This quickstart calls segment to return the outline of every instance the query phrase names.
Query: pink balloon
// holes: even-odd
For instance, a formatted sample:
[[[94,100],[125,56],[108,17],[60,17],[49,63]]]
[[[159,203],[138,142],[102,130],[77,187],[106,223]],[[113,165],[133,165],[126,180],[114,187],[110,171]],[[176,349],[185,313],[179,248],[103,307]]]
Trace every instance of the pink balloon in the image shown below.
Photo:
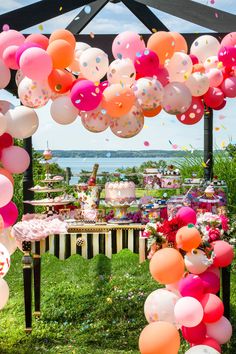
[[[18,49],[16,52],[16,61],[19,66],[20,64],[20,58],[21,56],[24,52],[25,51],[30,48],[37,47],[37,48],[41,48],[40,44],[29,42],[22,44]]]
[[[216,68],[211,68],[206,74],[208,78],[210,83],[210,87],[217,87],[222,83],[223,79],[223,75],[222,71]]]
[[[236,32],[232,32],[230,33],[229,33],[223,38],[221,42],[221,46],[230,46],[235,47],[236,45]]]
[[[218,57],[219,61],[221,61],[226,68],[233,68],[231,67],[235,66],[236,60],[236,49],[235,47],[225,46],[223,47],[221,47],[218,53]]]
[[[209,338],[205,338],[201,343],[196,342],[195,344],[199,344],[203,345],[208,346],[215,349],[217,352],[221,353],[221,347],[217,341],[215,339],[211,338],[207,337]]]
[[[179,299],[176,304],[174,310],[176,321],[179,324],[186,327],[194,327],[198,325],[202,320],[203,316],[203,309],[201,303],[196,299],[192,297],[188,296]]]
[[[215,108],[216,108],[222,104],[224,100],[224,95],[220,88],[212,87],[210,87],[208,91],[204,94],[203,98],[206,105],[207,106],[214,109]]]
[[[134,64],[136,72],[136,80],[143,77],[151,77],[156,76],[158,75],[159,59],[156,53],[149,49],[145,49],[140,52],[136,52],[136,57],[134,61]]]
[[[1,208],[8,204],[11,200],[13,196],[13,186],[10,180],[5,176],[1,174],[0,177],[0,208]]]
[[[182,326],[181,331],[182,329],[182,334],[183,336],[188,342],[196,344],[201,344],[204,340],[206,336],[206,325],[202,322],[197,325],[197,326],[189,328],[189,327]]]
[[[13,45],[6,48],[3,53],[3,60],[5,64],[8,68],[16,70],[19,69],[19,65],[18,64],[16,61],[16,51],[18,50],[19,46]]]
[[[230,339],[232,335],[232,326],[228,320],[228,319],[223,316],[216,322],[207,324],[207,335],[212,338],[216,340],[219,344],[223,344],[227,343]]]
[[[204,294],[204,286],[203,282],[200,277],[200,275],[188,274],[186,277],[182,278],[179,282],[179,291],[182,296],[190,296],[196,298],[197,300],[201,300]]]
[[[102,93],[103,93],[104,90],[109,86],[109,82],[106,80],[104,81],[102,81],[99,85],[99,87]]]
[[[213,249],[215,256],[213,261],[213,265],[216,267],[226,267],[232,263],[234,256],[234,254],[233,247],[228,243],[225,241],[219,240],[212,243]]]
[[[212,272],[206,271],[203,273],[199,274],[199,276],[203,283],[205,293],[210,293],[217,294],[220,289],[220,280],[218,276]]]
[[[164,87],[165,86],[169,83],[169,74],[166,68],[164,67],[160,67],[158,68],[157,69],[156,74],[157,78],[161,83]]]
[[[197,220],[196,212],[191,208],[189,207],[181,207],[178,211],[176,215],[184,224],[184,225],[193,224],[195,225]]]
[[[136,53],[140,52],[145,49],[145,44],[143,40],[141,39],[140,35],[134,32],[128,31],[120,33],[116,36],[113,42],[112,47],[112,51],[114,58],[118,58],[120,59],[125,58],[129,58],[132,60],[134,60],[136,56]]]
[[[95,85],[92,81],[86,80],[80,80],[72,87],[71,94],[71,100],[75,107],[80,110],[85,111],[90,111],[96,109],[100,103],[102,99],[102,93],[99,87]]]
[[[189,54],[190,59],[191,58],[193,65],[200,63],[199,62],[198,58],[196,58],[198,57],[193,54]]]
[[[213,265],[207,268],[208,273],[209,272],[211,272],[217,275],[219,279],[220,277],[220,271],[218,267],[214,267]]]
[[[190,106],[187,111],[181,114],[176,115],[177,119],[183,124],[188,125],[192,125],[198,123],[202,118],[204,114],[204,105],[202,99],[199,97],[192,97],[192,102]]]
[[[236,97],[236,77],[233,76],[233,77],[226,78],[221,85],[221,87],[220,87],[226,97],[228,97],[232,98]]]
[[[201,301],[202,306],[204,311],[203,321],[207,323],[210,323],[218,321],[223,315],[224,311],[224,306],[222,302],[219,297],[214,294],[208,293],[206,293],[203,297]]]
[[[29,155],[23,148],[16,146],[12,146],[10,147],[2,150],[1,160],[3,167],[9,171],[9,172],[19,174],[17,173],[22,173],[28,168],[30,163],[30,159]]]
[[[20,32],[13,30],[7,30],[9,31],[4,31],[0,33],[0,58],[2,58],[3,53],[6,48],[12,45],[20,46],[20,45],[24,43],[25,37]]]
[[[23,52],[20,58],[20,68],[22,69],[23,73],[23,74],[32,79],[38,81],[42,81],[47,79],[52,70],[52,60],[49,54],[44,50],[40,48],[35,47],[27,49]]]
[[[0,215],[2,216],[4,223],[4,228],[7,228],[13,225],[16,221],[18,217],[18,211],[17,207],[14,202],[9,202],[8,204],[1,208],[0,209]]]
[[[0,59],[0,89],[3,89],[9,84],[11,76],[9,68],[6,66],[4,62]]]

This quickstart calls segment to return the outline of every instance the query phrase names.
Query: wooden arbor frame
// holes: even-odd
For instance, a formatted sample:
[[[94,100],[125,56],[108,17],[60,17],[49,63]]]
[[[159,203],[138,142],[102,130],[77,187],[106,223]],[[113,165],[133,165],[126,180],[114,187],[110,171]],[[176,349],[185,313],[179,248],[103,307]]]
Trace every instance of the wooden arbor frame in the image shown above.
[[[86,35],[79,34],[88,24],[105,6],[108,2],[115,3],[122,2],[152,33],[153,29],[160,31],[166,31],[170,30],[155,15],[149,8],[150,7],[164,12],[201,26],[216,32],[210,34],[220,39],[229,32],[235,31],[236,15],[231,14],[223,11],[217,10],[217,18],[216,15],[216,9],[190,0],[81,0],[42,0],[13,11],[0,15],[0,29],[4,24],[8,24],[13,29],[21,31],[63,14],[80,7],[83,7],[78,14],[67,27],[75,36],[77,40],[87,42],[93,46],[103,49],[112,59],[111,45],[115,35],[96,35],[93,39]],[[213,110],[206,107],[204,118],[204,161],[209,161],[205,170],[205,179],[209,180],[212,178],[213,170]],[[31,258],[28,252],[32,246],[27,242],[24,243],[25,256],[23,261],[24,265],[24,283],[25,295],[26,329],[31,330]],[[24,175],[23,186],[23,196],[25,200],[33,199],[33,193],[28,190],[33,186],[32,145],[32,139],[28,138],[24,140],[25,148],[28,152],[31,158],[31,163]],[[223,297],[225,308],[225,315],[229,317],[230,284],[229,279],[230,273],[227,269],[223,269],[223,279],[222,283]],[[14,78],[14,70],[11,81],[6,89],[10,92],[16,95],[16,88]],[[183,34],[189,45],[200,35],[191,33],[189,34]],[[35,267],[35,276],[40,278],[40,259],[34,260]],[[24,213],[34,211],[30,205],[24,205]],[[35,302],[39,303],[39,293],[40,289],[35,289]],[[85,11],[85,5],[89,5],[89,11]],[[150,35],[143,35],[144,41]]]

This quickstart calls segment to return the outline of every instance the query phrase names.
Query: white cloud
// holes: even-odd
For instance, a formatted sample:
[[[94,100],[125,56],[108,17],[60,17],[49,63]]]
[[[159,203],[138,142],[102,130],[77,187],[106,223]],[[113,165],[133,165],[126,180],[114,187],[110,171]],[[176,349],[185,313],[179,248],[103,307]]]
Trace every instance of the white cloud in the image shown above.
[[[111,3],[109,2],[105,7],[105,9],[110,11],[110,13],[112,13],[116,15],[120,15],[125,13],[126,11],[126,7],[122,4],[117,4]]]
[[[22,3],[19,2],[15,0],[2,0],[0,6],[0,12],[2,13],[11,11],[18,8],[22,7]]]

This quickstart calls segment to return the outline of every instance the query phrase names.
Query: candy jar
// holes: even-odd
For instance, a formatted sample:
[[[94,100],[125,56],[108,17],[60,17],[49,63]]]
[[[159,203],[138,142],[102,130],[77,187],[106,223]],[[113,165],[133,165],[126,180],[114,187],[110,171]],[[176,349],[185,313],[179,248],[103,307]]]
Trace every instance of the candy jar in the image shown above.
[[[167,201],[167,209],[168,219],[171,219],[175,217],[179,209],[184,206],[191,206],[191,202],[190,201],[186,195],[181,195],[177,196],[173,196],[169,199]]]

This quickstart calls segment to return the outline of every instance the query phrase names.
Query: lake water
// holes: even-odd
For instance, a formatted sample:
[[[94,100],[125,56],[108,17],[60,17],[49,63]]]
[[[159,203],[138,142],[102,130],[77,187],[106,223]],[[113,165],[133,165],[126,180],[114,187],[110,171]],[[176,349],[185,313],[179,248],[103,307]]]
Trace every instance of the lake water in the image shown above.
[[[161,158],[159,157],[153,158],[147,157],[149,158],[54,158],[52,161],[58,163],[61,168],[65,169],[66,167],[70,167],[73,175],[78,174],[82,171],[81,170],[91,171],[95,163],[99,163],[99,168],[98,172],[105,172],[114,173],[117,168],[125,167],[136,167],[140,166],[143,162],[150,161],[156,161],[163,160],[167,162],[167,164],[171,164],[181,159],[179,158]],[[78,181],[78,177],[72,176],[70,183],[75,185]]]

